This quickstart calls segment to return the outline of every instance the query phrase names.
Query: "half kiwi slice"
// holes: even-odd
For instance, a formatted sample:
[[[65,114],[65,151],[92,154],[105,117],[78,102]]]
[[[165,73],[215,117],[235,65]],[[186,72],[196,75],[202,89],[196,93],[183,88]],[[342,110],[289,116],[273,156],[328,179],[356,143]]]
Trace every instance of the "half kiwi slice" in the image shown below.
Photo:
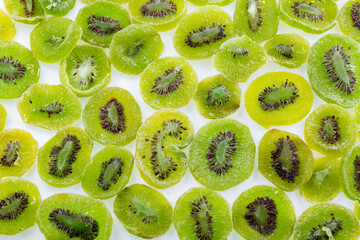
[[[349,0],[344,4],[339,13],[338,23],[341,31],[342,33],[351,37],[357,41],[358,42],[360,42],[360,20],[359,22],[360,14],[360,2],[357,0]]]
[[[5,127],[6,122],[7,114],[6,110],[3,105],[0,104],[0,131],[2,131],[6,128]]]
[[[360,145],[359,147],[358,145],[353,147],[346,151],[341,160],[340,169],[341,184],[342,186],[343,191],[348,198],[352,200],[360,200]]]
[[[44,19],[45,17],[45,13],[43,8],[39,0],[4,0],[4,5],[6,9],[9,14],[15,21],[27,24],[31,24],[34,25],[38,23]]]
[[[11,18],[4,10],[0,9],[0,19],[2,23],[2,26],[0,30],[0,40],[9,41],[11,41],[15,36],[17,32],[15,25],[12,20]]]

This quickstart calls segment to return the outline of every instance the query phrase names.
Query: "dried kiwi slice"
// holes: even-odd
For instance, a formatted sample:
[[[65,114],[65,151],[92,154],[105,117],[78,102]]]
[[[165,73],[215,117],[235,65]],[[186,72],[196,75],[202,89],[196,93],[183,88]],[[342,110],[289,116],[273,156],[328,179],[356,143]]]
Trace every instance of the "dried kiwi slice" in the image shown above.
[[[271,182],[278,187],[286,191],[294,191],[309,180],[312,175],[314,159],[310,149],[298,135],[288,132],[275,129],[272,129],[263,136],[259,144],[259,157],[258,168],[260,173]]]
[[[9,41],[11,41],[14,37],[15,36],[17,31],[15,27],[15,25],[10,17],[6,12],[1,9],[0,10],[0,18],[1,22],[0,35],[0,40]]]
[[[190,148],[189,157],[189,167],[190,171],[196,180],[207,187],[216,190],[226,190],[239,184],[250,177],[254,168],[255,153],[256,149],[251,133],[248,127],[235,120],[227,118],[213,121],[200,128],[196,134]]]
[[[13,176],[20,177],[24,175],[31,167],[34,164],[38,147],[37,141],[33,138],[31,134],[26,131],[19,129],[6,129],[0,133],[0,179],[4,177]]]
[[[134,98],[127,90],[117,87],[107,87],[91,97],[85,106],[83,111],[82,118],[85,130],[89,134],[91,138],[104,145],[126,145],[133,141],[142,122],[142,117],[140,107]]]
[[[44,19],[45,17],[45,13],[43,8],[39,0],[4,0],[4,5],[6,9],[9,14],[15,21],[27,24],[31,24],[34,25],[38,23]]]
[[[296,219],[294,207],[288,196],[280,189],[263,185],[259,185],[251,188],[240,194],[240,196],[236,199],[232,208],[232,217],[235,230],[243,237],[248,240],[256,240],[260,239],[269,240],[288,240],[292,234]]]
[[[74,8],[76,1],[77,0],[40,0],[41,5],[42,5],[44,10],[46,14],[56,16],[63,16],[67,15],[70,10]]]
[[[235,28],[230,16],[223,10],[219,7],[215,6],[207,6],[197,9],[184,17],[183,17],[179,23],[173,38],[173,43],[176,50],[180,55],[188,59],[202,59],[211,58],[213,54],[217,53],[221,45],[227,40],[236,36]]]
[[[348,198],[352,200],[360,200],[360,146],[359,145],[353,147],[346,151],[341,160],[340,169],[340,173],[341,183],[343,191]]]
[[[61,129],[48,141],[39,149],[37,164],[39,175],[43,181],[52,186],[61,188],[71,186],[80,182],[86,166],[90,160],[93,144],[90,138],[85,131],[80,128],[71,126],[68,126]]]
[[[18,43],[13,41],[0,41],[0,99],[5,99],[16,98],[21,97],[22,93],[28,89],[31,85],[38,82],[40,77],[40,66],[38,61],[33,55],[29,49]]]
[[[181,149],[185,148],[191,141],[193,136],[193,126],[189,118],[184,114],[179,111],[172,109],[161,109],[146,120],[138,131],[136,139],[136,146],[135,161],[141,176],[148,184],[154,187],[164,189],[179,183],[187,170],[187,159],[186,155]]]
[[[82,107],[80,102],[76,95],[67,88],[62,85],[52,85],[35,83],[21,97],[17,104],[17,109],[23,121],[28,124],[39,127],[51,130],[57,130],[65,126],[72,124],[73,122],[81,117],[81,113]]]
[[[343,155],[345,151],[355,144],[357,140],[357,125],[351,114],[345,109],[334,104],[323,104],[313,112],[309,116],[306,120],[304,130],[305,139],[309,147],[327,156],[339,157]]]
[[[40,193],[36,185],[31,182],[15,177],[0,179],[0,234],[10,235],[14,235],[27,229],[31,227],[35,224],[35,217],[39,206],[41,202],[41,198]]]
[[[112,197],[116,195],[119,191],[123,189],[128,182],[133,168],[133,157],[132,153],[124,148],[115,146],[109,146],[104,148],[95,155],[87,166],[81,183],[83,188],[86,193],[92,197],[102,199],[107,199]]]
[[[235,0],[188,0],[188,1],[197,6],[201,6],[212,5],[225,6],[233,2]]]
[[[198,240],[211,239],[224,240],[228,238],[228,236],[232,230],[231,211],[229,204],[220,194],[212,190],[205,188],[191,188],[181,196],[177,201],[174,210],[173,222],[180,240]]]
[[[139,184],[134,184],[123,189],[116,197],[114,203],[114,212],[115,214],[128,232],[137,236],[148,239],[158,237],[165,234],[170,228],[172,221],[172,207],[166,198],[162,194],[151,188],[145,185]]]
[[[88,45],[77,45],[72,51],[60,64],[60,79],[61,83],[68,87],[79,97],[88,97],[99,91],[108,85],[111,80],[111,65],[106,53],[102,48]]]
[[[3,131],[5,129],[5,125],[7,116],[7,113],[3,105],[0,104],[0,131]]]
[[[354,212],[358,220],[360,219],[360,206],[359,201],[355,201],[354,206]]]
[[[313,96],[311,88],[309,84],[302,76],[288,72],[271,72],[263,75],[251,83],[245,93],[245,108],[252,119],[264,127],[267,128],[271,126],[288,125],[298,122],[308,114],[311,108],[313,101]]]
[[[158,59],[148,65],[141,76],[140,83],[140,91],[142,96],[147,104],[156,109],[165,108],[179,108],[188,104],[194,95],[196,91],[198,80],[197,74],[189,62],[185,58],[179,57],[166,57],[161,59]]]
[[[351,37],[357,41],[360,42],[360,11],[360,2],[357,0],[348,0],[343,6],[340,11],[339,14],[338,22],[340,29],[342,33]]]
[[[112,218],[104,203],[99,200],[96,200],[89,197],[73,193],[59,193],[51,196],[43,201],[40,206],[37,213],[36,220],[41,232],[45,235],[46,239],[57,240],[69,240],[73,239],[96,240],[109,240],[110,238],[112,226]]]

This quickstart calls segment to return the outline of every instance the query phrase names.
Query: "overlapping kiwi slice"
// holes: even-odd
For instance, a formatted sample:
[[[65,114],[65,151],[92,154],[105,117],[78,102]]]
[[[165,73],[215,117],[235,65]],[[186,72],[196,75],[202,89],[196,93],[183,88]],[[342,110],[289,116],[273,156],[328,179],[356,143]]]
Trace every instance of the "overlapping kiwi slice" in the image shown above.
[[[61,83],[68,87],[79,97],[87,97],[92,95],[104,88],[111,82],[111,65],[106,53],[102,48],[88,45],[77,45],[72,51],[60,64],[60,79]]]
[[[5,127],[6,122],[7,114],[6,110],[3,105],[0,104],[0,131],[2,131],[6,128]]]
[[[40,77],[40,66],[37,60],[33,55],[29,49],[18,43],[13,41],[0,41],[0,98],[3,99],[17,98],[21,96],[23,92],[27,90],[31,85],[38,82]]]
[[[115,146],[109,146],[104,148],[95,155],[87,166],[81,183],[84,190],[87,194],[95,198],[106,199],[115,196],[119,191],[123,189],[128,182],[133,168],[133,157],[132,153],[124,148]]]
[[[313,96],[311,88],[308,82],[300,75],[288,72],[271,72],[263,75],[252,82],[245,93],[245,108],[252,119],[264,127],[267,128],[271,126],[288,125],[298,122],[308,114],[311,108],[313,101]]]
[[[302,213],[295,226],[294,235],[294,239],[301,240],[333,239],[340,240],[357,240],[360,234],[360,230],[359,223],[354,213],[349,209],[342,206],[338,204],[332,203],[320,203],[310,207]]]
[[[41,5],[42,5],[44,10],[46,14],[56,16],[63,16],[67,15],[70,10],[74,8],[76,1],[77,0],[40,0]]]
[[[105,204],[98,200],[85,196],[73,193],[61,193],[50,196],[42,202],[37,212],[36,221],[41,231],[47,239],[56,240],[69,240],[73,239],[92,240],[109,240],[112,231],[112,217]]]
[[[34,25],[38,23],[44,19],[45,17],[45,13],[43,8],[39,0],[4,0],[4,5],[6,9],[9,14],[15,21],[27,24],[31,24]]]
[[[305,139],[309,147],[327,156],[340,157],[345,153],[345,151],[355,144],[357,140],[357,125],[351,114],[345,109],[334,104],[323,104],[313,112],[309,116],[306,120],[304,130]]]
[[[340,175],[341,183],[343,191],[348,198],[354,200],[360,200],[360,146],[358,145],[353,147],[346,151],[341,160],[340,169]]]
[[[174,210],[173,222],[180,240],[198,240],[211,239],[226,240],[232,230],[231,211],[229,204],[220,194],[212,190],[205,188],[191,188],[181,196],[177,201]]]
[[[215,5],[221,6],[225,6],[233,2],[235,0],[188,0],[188,1],[197,6]]]
[[[225,190],[237,185],[250,177],[254,167],[255,154],[256,148],[249,128],[236,120],[227,118],[213,121],[200,128],[196,134],[190,148],[189,157],[189,168],[195,179],[206,187],[216,190]]]
[[[1,179],[0,182],[0,234],[9,235],[14,235],[23,231],[31,227],[35,224],[35,217],[39,206],[41,202],[41,198],[40,193],[36,185],[29,181],[14,177]]]
[[[140,92],[146,103],[155,109],[166,108],[178,108],[187,105],[194,95],[196,91],[198,80],[197,74],[189,62],[184,57],[166,57],[164,58],[158,59],[148,65],[141,76],[140,83]]]
[[[351,37],[357,41],[360,42],[360,34],[359,36],[360,30],[360,2],[357,0],[349,0],[344,4],[339,13],[338,23],[341,31],[342,33]]]
[[[77,43],[81,36],[82,32],[80,25],[67,18],[57,17],[51,17],[44,20],[34,28],[30,35],[30,43],[31,49],[36,58],[43,62],[50,63],[55,63],[67,57],[73,49]]]
[[[35,83],[21,97],[17,104],[17,109],[23,121],[28,124],[50,130],[58,130],[63,127],[72,124],[73,122],[81,117],[82,106],[77,96],[66,87],[62,85],[52,85]]]
[[[127,231],[132,234],[147,239],[158,237],[165,234],[170,229],[172,222],[172,207],[166,198],[159,192],[145,185],[139,184],[134,184],[123,189],[116,197],[114,203],[114,212]]]
[[[296,218],[293,204],[287,195],[280,189],[263,185],[255,186],[240,194],[240,196],[236,199],[232,208],[232,217],[235,230],[243,237],[248,240],[256,240],[260,239],[273,240],[288,240],[292,234],[296,220]]]
[[[0,40],[11,41],[14,37],[15,36],[17,31],[16,30],[15,25],[9,15],[4,11],[0,9],[0,18],[2,25],[1,24],[0,35]]]
[[[176,30],[173,40],[173,44],[177,52],[182,56],[188,59],[203,59],[210,58],[219,51],[220,46],[227,40],[236,36],[235,27],[230,16],[223,10],[219,7],[215,6],[206,6],[195,10],[181,19]]]
[[[244,37],[234,38],[229,40],[222,44],[219,51],[213,56],[213,61],[214,67],[228,79],[234,82],[245,82],[250,76],[252,74],[265,64],[266,64],[267,59],[265,50],[258,44],[250,39],[248,36],[242,36]]]
[[[140,108],[134,97],[126,90],[119,87],[107,87],[91,97],[85,106],[82,116],[83,124],[86,131],[90,136],[91,138],[104,145],[126,145],[133,141],[142,122],[142,116]]]
[[[181,181],[182,178],[186,172],[188,167],[186,154],[181,150],[184,148],[191,142],[193,135],[193,126],[189,118],[184,114],[177,110],[171,109],[161,109],[146,120],[138,131],[136,139],[136,146],[135,161],[142,178],[150,185],[154,187],[163,189],[172,186]]]

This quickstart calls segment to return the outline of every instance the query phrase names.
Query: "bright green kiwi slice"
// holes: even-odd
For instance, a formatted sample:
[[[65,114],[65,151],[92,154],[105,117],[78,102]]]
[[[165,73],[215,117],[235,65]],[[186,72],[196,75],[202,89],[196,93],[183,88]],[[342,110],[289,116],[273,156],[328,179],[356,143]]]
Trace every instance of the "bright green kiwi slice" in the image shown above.
[[[208,5],[212,5],[225,6],[233,2],[235,0],[188,0],[188,1],[197,6],[201,6],[200,7]]]
[[[134,184],[123,189],[116,197],[114,203],[114,213],[129,233],[147,239],[158,237],[165,234],[171,226],[172,222],[172,207],[166,198],[159,192],[145,185],[139,184]]]
[[[189,62],[184,57],[167,57],[158,59],[148,65],[141,76],[140,83],[140,91],[142,96],[147,104],[156,109],[165,108],[179,108],[188,104],[194,95],[196,91],[198,80],[197,74]]]
[[[341,160],[340,169],[341,183],[343,191],[348,198],[352,200],[360,200],[360,145],[359,147],[358,145],[353,147],[346,151]]]
[[[349,0],[344,4],[339,13],[338,23],[341,31],[342,33],[351,37],[357,41],[360,42],[360,2],[357,0]]]
[[[196,180],[206,187],[216,190],[226,190],[239,184],[250,177],[253,172],[256,148],[249,128],[236,120],[227,118],[213,121],[200,128],[196,134],[190,148],[189,157],[189,167],[190,171]]]
[[[67,15],[70,10],[74,8],[76,1],[77,0],[40,0],[41,5],[42,5],[44,10],[46,14],[56,16],[63,16]]]
[[[186,155],[182,149],[186,147],[191,142],[193,135],[193,126],[189,118],[184,114],[177,110],[171,109],[161,109],[146,120],[138,131],[136,139],[136,146],[135,161],[141,176],[148,184],[154,187],[163,189],[172,186],[181,181],[182,178],[187,170],[187,159]]]
[[[7,113],[3,105],[0,104],[0,131],[3,131],[5,129],[5,125],[7,116]]]
[[[220,194],[212,190],[205,188],[191,188],[181,196],[177,201],[174,210],[173,222],[180,240],[200,240],[209,239],[226,240],[232,230],[231,211],[229,204]]]
[[[355,201],[354,206],[354,212],[358,220],[360,219],[360,206],[359,201]]]
[[[0,18],[2,25],[1,24],[0,35],[0,40],[9,41],[11,41],[15,36],[17,32],[15,25],[12,20],[11,18],[4,10],[0,9]]]
[[[15,21],[27,24],[30,24],[34,25],[38,23],[44,19],[45,15],[44,10],[39,0],[4,0],[4,5],[6,9],[9,14]]]

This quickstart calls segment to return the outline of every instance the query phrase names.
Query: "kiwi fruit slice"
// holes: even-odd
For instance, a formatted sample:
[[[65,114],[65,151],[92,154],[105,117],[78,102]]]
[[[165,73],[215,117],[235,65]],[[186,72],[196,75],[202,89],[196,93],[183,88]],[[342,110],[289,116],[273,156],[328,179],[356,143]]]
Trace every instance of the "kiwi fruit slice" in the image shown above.
[[[226,240],[232,230],[231,211],[229,204],[220,194],[212,190],[205,188],[191,188],[181,196],[179,198],[176,203],[174,210],[173,222],[180,240],[202,240],[207,239]]]
[[[19,129],[15,129],[11,128],[0,132],[0,178],[11,176],[22,177],[31,167],[35,161],[38,148],[37,142],[32,136],[29,132]]]
[[[125,4],[130,1],[128,0],[108,0],[106,1],[113,2],[119,4]],[[89,4],[93,3],[97,1],[100,1],[98,0],[80,0],[81,2],[85,4]]]
[[[31,49],[36,58],[43,62],[50,63],[55,63],[67,57],[73,49],[77,43],[81,36],[82,32],[80,25],[67,18],[57,17],[52,17],[44,20],[36,26],[33,30],[30,35],[30,43]]]
[[[9,14],[15,21],[27,24],[35,25],[41,21],[45,18],[45,13],[43,8],[39,0],[4,0],[4,5],[6,9]]]
[[[70,89],[62,85],[52,85],[35,83],[23,94],[17,104],[17,109],[23,121],[28,124],[50,130],[58,130],[61,128],[71,124],[76,120],[80,118],[81,116],[82,107],[80,101],[74,93],[72,93]]]
[[[46,14],[54,16],[63,16],[67,15],[70,10],[74,8],[76,1],[77,0],[40,0],[41,5],[42,5],[44,10]]]
[[[96,240],[109,240],[110,238],[112,226],[112,218],[104,203],[89,197],[73,193],[61,193],[50,196],[41,203],[36,216],[36,221],[41,231],[47,239],[56,240],[69,240],[73,239]]]
[[[354,206],[354,212],[358,220],[360,219],[360,206],[359,201],[355,201]]]
[[[188,116],[175,109],[161,109],[146,120],[138,131],[136,139],[136,145],[135,162],[142,178],[151,186],[162,189],[172,186],[181,181],[188,168],[186,154],[181,150],[184,148],[192,141],[194,131],[193,126]]]
[[[196,6],[203,7],[201,6],[212,5],[224,6],[228,5],[234,1],[235,0],[187,0]]]
[[[357,126],[355,121],[351,114],[346,109],[334,104],[323,104],[310,114],[305,123],[304,131],[305,139],[310,148],[326,156],[341,157],[345,152],[348,149],[356,143],[357,139]]]
[[[40,66],[38,61],[33,55],[29,49],[18,43],[14,41],[0,41],[0,99],[8,99],[21,97],[22,93],[28,89],[31,85],[38,82],[40,77]]]
[[[305,117],[310,111],[313,101],[313,94],[309,83],[300,75],[288,72],[273,72],[262,75],[251,83],[245,93],[245,108],[252,119],[264,127],[267,128],[271,126],[290,125],[299,121]]]
[[[5,129],[5,125],[7,116],[7,113],[3,105],[0,104],[0,131],[3,131]]]
[[[309,53],[310,45],[306,39],[295,33],[290,33],[286,34],[279,34],[275,36],[264,45],[266,51],[268,56],[275,62],[280,65],[289,68],[297,68],[301,66],[306,60]]]
[[[310,207],[302,213],[295,226],[293,238],[298,240],[321,239],[351,240],[356,240],[360,234],[360,230],[359,223],[354,213],[349,209],[338,204],[332,203],[320,203]]]
[[[349,0],[344,4],[339,13],[338,24],[342,33],[349,36],[354,39],[358,42],[360,42],[360,24],[359,19],[360,15],[360,2],[357,0]]]
[[[248,35],[253,41],[262,42],[273,37],[277,33],[279,24],[278,9],[276,0],[237,0],[234,15],[234,22],[238,36]]]
[[[39,206],[41,202],[41,198],[40,193],[36,185],[29,181],[25,180],[15,177],[11,177],[0,180],[0,235],[14,235],[23,231],[31,227],[35,224],[35,217]]]
[[[330,29],[335,25],[338,14],[338,8],[336,3],[332,0],[280,0],[279,3],[280,14],[279,12],[280,19],[292,27],[297,28],[309,33],[318,34],[322,33]]]
[[[221,45],[227,40],[236,36],[235,27],[230,16],[218,6],[206,6],[195,10],[181,19],[173,37],[173,44],[177,52],[184,57],[191,60],[211,58],[214,54],[218,52]]]
[[[266,64],[267,59],[265,50],[258,44],[250,39],[247,35],[242,37],[234,38],[227,41],[221,45],[220,49],[213,57],[213,61],[214,67],[228,79],[234,82],[246,82],[250,75],[257,71],[260,67]]]
[[[127,10],[122,6],[118,4],[112,2],[102,1],[97,1],[81,9],[80,10],[76,18],[76,22],[81,26],[82,30],[82,34],[81,39],[90,44],[95,45],[102,47],[107,48],[109,47],[112,39],[115,34],[123,29],[127,26],[131,24],[130,16]]]
[[[300,187],[299,190],[300,194],[309,202],[313,203],[322,202],[329,202],[333,200],[341,191],[340,174],[340,162],[337,158],[323,157],[314,160],[313,173],[310,180]]]
[[[119,191],[123,189],[128,182],[133,168],[133,156],[131,152],[124,148],[115,146],[107,146],[100,151],[93,157],[91,161],[87,166],[81,183],[83,188],[86,193],[92,197],[100,199],[107,199],[112,197],[116,195]]]
[[[123,146],[128,144],[134,140],[137,132],[141,125],[142,121],[142,116],[140,108],[134,97],[126,90],[119,87],[107,87],[92,96],[87,103],[84,108],[82,115],[83,124],[86,132],[96,141],[104,145],[119,145]]]
[[[340,175],[341,183],[343,191],[348,198],[352,200],[360,200],[360,171],[360,146],[356,145],[346,151],[341,160],[340,169]]]
[[[77,45],[72,51],[60,64],[60,79],[61,83],[68,87],[79,97],[87,97],[92,95],[104,88],[111,82],[111,64],[103,48],[86,45]]]
[[[253,172],[256,148],[249,128],[236,120],[227,118],[212,121],[199,129],[195,136],[190,148],[189,155],[189,169],[195,179],[203,185],[211,189],[218,190],[226,190],[239,184],[250,177]]]
[[[134,23],[143,24],[147,24],[153,27],[158,31],[167,31],[172,29],[176,27],[181,18],[186,15],[187,9],[186,4],[186,0],[131,0],[129,3],[129,10],[133,18]]]
[[[0,40],[9,41],[11,41],[15,36],[17,31],[15,25],[10,17],[6,12],[1,9],[0,10],[0,19],[2,24],[0,30]]]
[[[248,240],[256,240],[260,239],[275,240],[288,240],[292,234],[296,220],[296,218],[293,204],[285,192],[277,188],[263,185],[259,185],[251,188],[240,194],[240,195],[235,201],[232,208],[232,217],[235,230],[244,238]]]
[[[184,57],[166,57],[164,58],[158,59],[148,65],[141,75],[140,84],[140,92],[145,102],[155,109],[166,108],[179,108],[188,104],[195,94],[197,86],[198,80],[197,74],[189,62]]]

